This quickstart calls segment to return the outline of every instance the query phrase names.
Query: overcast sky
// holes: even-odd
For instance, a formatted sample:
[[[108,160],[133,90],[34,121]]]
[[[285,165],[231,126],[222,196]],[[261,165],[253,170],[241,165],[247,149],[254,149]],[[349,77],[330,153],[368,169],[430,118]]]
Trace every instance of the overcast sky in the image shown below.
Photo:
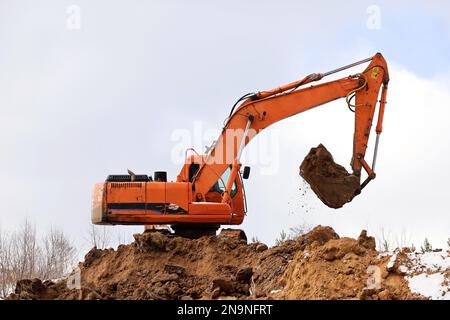
[[[0,177],[0,228],[13,229],[27,217],[43,230],[52,226],[63,228],[81,247],[89,224],[92,185],[113,173],[125,173],[127,168],[139,173],[151,174],[154,170],[167,170],[170,179],[174,179],[182,166],[174,161],[173,150],[180,144],[173,132],[192,132],[200,126],[203,139],[196,148],[210,143],[211,132],[219,129],[236,99],[247,92],[269,89],[298,79],[312,72],[324,72],[382,51],[390,65],[391,81],[377,167],[377,178],[351,203],[340,210],[327,209],[308,189],[303,196],[304,184],[298,176],[298,166],[311,147],[323,142],[334,155],[336,161],[349,168],[352,144],[353,117],[343,101],[338,101],[278,123],[264,132],[247,147],[244,158],[253,163],[251,179],[246,182],[248,216],[242,227],[248,234],[271,244],[281,231],[302,223],[330,225],[342,236],[357,236],[362,229],[368,229],[370,234],[379,235],[382,228],[394,238],[405,234],[418,246],[427,236],[435,246],[443,246],[450,233],[449,187],[450,119],[450,3],[446,1],[368,1],[122,1],[0,0]],[[122,227],[120,232],[129,235],[140,228]],[[264,163],[256,156],[265,151]]]

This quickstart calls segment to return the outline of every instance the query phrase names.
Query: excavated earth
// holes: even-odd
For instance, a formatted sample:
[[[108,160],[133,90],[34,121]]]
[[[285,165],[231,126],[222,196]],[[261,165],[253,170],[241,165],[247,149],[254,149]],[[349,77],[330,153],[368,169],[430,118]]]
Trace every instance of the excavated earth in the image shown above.
[[[134,235],[135,241],[128,245],[121,245],[116,249],[91,249],[80,264],[77,271],[67,278],[55,281],[32,279],[19,281],[14,292],[8,299],[413,299],[422,297],[411,293],[403,276],[396,268],[387,268],[389,257],[379,255],[375,249],[375,240],[363,231],[358,239],[340,238],[331,227],[318,227],[294,240],[285,241],[281,245],[270,248],[261,243],[247,243],[245,236],[221,234],[194,239],[183,238],[155,231]]]
[[[360,179],[354,175],[348,173],[344,167],[335,163],[331,154],[321,143],[318,147],[312,148],[301,164],[300,169],[300,174],[311,187],[320,200],[329,207],[337,209],[342,207],[353,199],[356,195],[360,193]]]

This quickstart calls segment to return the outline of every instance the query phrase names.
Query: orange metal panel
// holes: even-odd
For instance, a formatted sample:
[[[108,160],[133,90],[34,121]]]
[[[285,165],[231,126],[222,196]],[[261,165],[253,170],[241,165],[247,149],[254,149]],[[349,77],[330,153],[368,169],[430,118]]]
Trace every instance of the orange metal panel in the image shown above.
[[[175,204],[187,211],[189,202],[189,188],[190,184],[182,182],[166,182],[165,197],[165,202],[168,204]]]
[[[107,184],[107,203],[144,203],[146,194],[145,189],[145,183],[141,182],[111,182]]]
[[[226,203],[222,203],[202,202],[194,202],[189,205],[189,215],[226,215],[231,216],[231,210],[230,206]]]
[[[148,184],[147,182],[146,199],[147,203],[165,203],[166,201],[166,182],[149,182]]]

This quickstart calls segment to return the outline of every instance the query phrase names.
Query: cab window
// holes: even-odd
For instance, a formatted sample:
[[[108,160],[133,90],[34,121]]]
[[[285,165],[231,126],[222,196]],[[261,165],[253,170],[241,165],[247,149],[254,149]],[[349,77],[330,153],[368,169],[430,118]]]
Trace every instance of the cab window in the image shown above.
[[[231,172],[231,167],[229,167],[223,174],[219,180],[215,183],[211,191],[214,191],[222,193],[225,191],[227,182],[228,182]],[[236,183],[234,180],[232,187],[230,196],[233,197],[237,192],[237,188]]]

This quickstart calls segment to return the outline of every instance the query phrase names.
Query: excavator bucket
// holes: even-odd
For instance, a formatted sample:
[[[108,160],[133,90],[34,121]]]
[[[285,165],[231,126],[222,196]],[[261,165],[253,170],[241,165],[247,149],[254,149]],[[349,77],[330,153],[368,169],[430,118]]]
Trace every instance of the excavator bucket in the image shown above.
[[[337,209],[342,207],[353,199],[361,191],[360,182],[360,178],[347,172],[345,168],[335,163],[331,154],[321,143],[318,147],[312,149],[305,158],[300,167],[300,174],[310,186],[321,201],[329,207]]]

